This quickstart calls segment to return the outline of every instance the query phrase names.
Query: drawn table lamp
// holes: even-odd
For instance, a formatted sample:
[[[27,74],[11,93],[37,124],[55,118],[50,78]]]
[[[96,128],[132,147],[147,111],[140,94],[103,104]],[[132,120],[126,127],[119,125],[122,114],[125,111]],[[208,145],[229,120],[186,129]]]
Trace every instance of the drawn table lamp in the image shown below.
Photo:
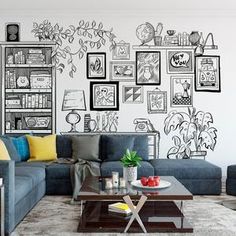
[[[82,117],[78,114],[77,110],[84,111],[86,110],[85,95],[83,90],[65,90],[64,93],[64,95],[62,107],[62,111],[70,111],[65,118],[67,123],[69,123],[71,126],[71,130],[68,132],[78,132],[76,128],[76,125],[80,122],[81,118]]]

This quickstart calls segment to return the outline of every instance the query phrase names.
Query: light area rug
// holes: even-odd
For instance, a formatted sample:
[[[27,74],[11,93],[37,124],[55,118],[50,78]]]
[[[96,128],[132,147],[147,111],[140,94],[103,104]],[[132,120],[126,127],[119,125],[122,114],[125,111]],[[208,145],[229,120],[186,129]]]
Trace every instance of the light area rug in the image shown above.
[[[110,233],[77,233],[80,211],[80,205],[71,205],[69,196],[45,196],[32,210],[17,227],[11,236],[34,236],[74,236],[78,235],[93,236],[97,235],[100,236],[111,236],[122,235],[124,234]],[[194,228],[194,233],[190,234],[170,233],[151,233],[147,235],[169,236],[189,235],[204,236],[236,236],[236,212],[225,207],[220,204],[223,200],[236,200],[236,197],[223,195],[219,196],[195,196],[193,201],[185,201],[184,206],[184,213]],[[137,236],[146,234],[127,234]]]

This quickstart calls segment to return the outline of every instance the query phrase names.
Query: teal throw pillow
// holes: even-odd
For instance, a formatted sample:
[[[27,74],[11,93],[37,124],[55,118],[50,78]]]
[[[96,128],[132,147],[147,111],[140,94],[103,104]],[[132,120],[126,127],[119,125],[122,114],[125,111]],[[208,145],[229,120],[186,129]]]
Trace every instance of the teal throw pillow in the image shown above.
[[[26,136],[19,136],[21,137],[17,137],[11,138],[11,139],[20,157],[20,160],[23,161],[27,161],[29,159],[30,155],[29,146]]]

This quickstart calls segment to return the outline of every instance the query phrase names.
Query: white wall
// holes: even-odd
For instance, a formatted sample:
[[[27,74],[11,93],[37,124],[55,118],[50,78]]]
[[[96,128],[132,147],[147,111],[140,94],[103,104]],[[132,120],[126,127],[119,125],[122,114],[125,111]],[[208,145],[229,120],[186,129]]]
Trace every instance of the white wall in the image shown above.
[[[128,42],[132,45],[136,45],[140,43],[136,37],[135,30],[138,25],[147,21],[155,25],[159,22],[164,23],[164,33],[168,29],[173,29],[179,32],[197,30],[202,31],[205,37],[210,31],[214,34],[215,42],[220,48],[215,51],[210,51],[206,54],[221,55],[221,79],[222,93],[200,93],[194,92],[194,105],[197,109],[212,112],[214,119],[214,125],[218,130],[218,138],[216,147],[214,152],[208,151],[207,160],[222,167],[225,175],[226,166],[235,163],[236,156],[234,152],[236,128],[235,121],[236,111],[234,103],[236,99],[235,59],[236,49],[235,39],[236,35],[234,28],[236,23],[236,15],[234,11],[218,14],[218,11],[197,11],[190,14],[189,11],[174,12],[162,11],[132,11],[123,13],[114,11],[110,12],[74,11],[33,11],[25,10],[11,12],[3,7],[0,13],[0,28],[2,33],[0,35],[0,41],[4,41],[4,27],[6,22],[21,22],[21,37],[22,41],[27,41],[36,40],[33,36],[31,32],[33,22],[40,22],[45,19],[49,19],[53,23],[58,23],[63,26],[66,27],[72,24],[77,25],[80,19],[102,21],[105,27],[109,28],[113,27],[118,39]],[[166,114],[156,114],[148,115],[147,111],[146,96],[146,91],[153,90],[153,86],[144,86],[145,103],[138,105],[122,104],[122,98],[120,95],[119,127],[119,131],[134,131],[133,119],[137,117],[148,117],[153,123],[156,129],[160,130],[161,134],[160,156],[165,158],[168,150],[172,146],[171,135],[167,136],[163,133],[163,124]],[[85,59],[76,61],[79,69],[72,80],[66,71],[62,74],[57,73],[57,132],[69,130],[69,126],[65,121],[66,112],[61,111],[62,100],[64,89],[77,88],[86,90],[86,97],[87,107],[89,107],[89,80],[86,79],[86,66]],[[165,63],[162,66],[162,80],[160,89],[168,92],[168,111],[171,111],[169,98],[170,92],[170,75],[166,74]],[[107,51],[107,68],[109,71],[109,62],[112,58],[111,53],[105,47],[99,51]],[[131,50],[131,60],[134,60],[135,51]],[[79,130],[83,132],[83,121],[80,122]],[[163,64],[166,57],[162,55],[163,59]],[[91,113],[95,115],[96,111]]]

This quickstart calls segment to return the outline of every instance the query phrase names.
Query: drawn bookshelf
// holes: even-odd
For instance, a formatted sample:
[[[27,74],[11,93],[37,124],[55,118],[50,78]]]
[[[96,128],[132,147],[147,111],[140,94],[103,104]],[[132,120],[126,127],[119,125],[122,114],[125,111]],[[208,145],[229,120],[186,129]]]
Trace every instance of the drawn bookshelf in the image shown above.
[[[1,84],[2,92],[1,109],[2,119],[1,134],[22,134],[26,133],[43,134],[48,134],[55,133],[55,102],[55,83],[56,75],[55,62],[51,56],[55,45],[51,42],[16,42],[12,43],[6,42],[0,42],[1,48]]]

